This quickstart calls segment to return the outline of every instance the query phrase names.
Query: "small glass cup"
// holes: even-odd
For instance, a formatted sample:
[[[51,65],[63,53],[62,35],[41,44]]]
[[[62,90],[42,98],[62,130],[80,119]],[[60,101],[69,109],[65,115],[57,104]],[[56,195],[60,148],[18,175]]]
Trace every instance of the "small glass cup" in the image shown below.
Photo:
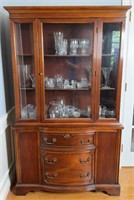
[[[66,39],[62,39],[64,40],[60,43],[59,48],[59,55],[67,55],[68,45],[68,40]]]
[[[62,75],[57,74],[55,77],[56,87],[59,88],[63,88],[63,80]]]

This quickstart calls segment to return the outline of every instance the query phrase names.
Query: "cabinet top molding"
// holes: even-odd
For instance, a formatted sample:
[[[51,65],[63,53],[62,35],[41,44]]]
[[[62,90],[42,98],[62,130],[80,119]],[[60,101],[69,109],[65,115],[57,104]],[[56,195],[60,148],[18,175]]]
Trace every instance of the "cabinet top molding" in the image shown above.
[[[10,18],[24,18],[28,17],[33,18],[53,18],[51,17],[60,18],[71,18],[78,17],[82,18],[89,17],[126,17],[126,12],[132,7],[130,6],[5,6],[4,8],[9,12],[10,16]]]

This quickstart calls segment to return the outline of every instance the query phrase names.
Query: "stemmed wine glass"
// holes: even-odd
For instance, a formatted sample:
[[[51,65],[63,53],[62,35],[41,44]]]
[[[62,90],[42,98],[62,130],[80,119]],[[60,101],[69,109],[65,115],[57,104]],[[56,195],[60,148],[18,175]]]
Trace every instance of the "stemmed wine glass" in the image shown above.
[[[81,54],[85,55],[86,53],[87,55],[87,50],[89,46],[89,40],[87,39],[80,39],[79,42],[79,46],[81,49]]]
[[[102,67],[102,71],[105,79],[105,85],[103,86],[108,87],[109,87],[109,76],[112,69],[112,67]]]
[[[73,55],[77,55],[77,50],[79,46],[78,42],[80,41],[77,39],[70,39],[70,54]]]

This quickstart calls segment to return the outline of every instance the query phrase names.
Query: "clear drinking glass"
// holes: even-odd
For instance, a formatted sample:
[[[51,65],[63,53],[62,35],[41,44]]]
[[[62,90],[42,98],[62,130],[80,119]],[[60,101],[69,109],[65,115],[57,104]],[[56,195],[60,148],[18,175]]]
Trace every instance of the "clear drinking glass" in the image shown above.
[[[89,40],[85,39],[80,39],[79,42],[79,46],[81,49],[81,54],[84,54],[82,55],[87,54],[87,50],[89,46]]]
[[[102,67],[102,71],[105,79],[105,86],[102,87],[109,87],[109,76],[112,69],[112,67]]]
[[[30,78],[31,72],[31,65],[25,64],[23,65],[19,65],[20,74],[21,80],[21,87],[26,87],[24,88],[31,87],[32,87],[32,83]]]
[[[79,40],[77,39],[70,39],[70,54],[73,55],[77,55],[77,50],[79,46],[78,43]]]
[[[68,44],[68,40],[67,39],[63,39],[63,40],[60,45],[59,48],[59,55],[67,55]]]
[[[60,49],[62,45],[63,41],[63,33],[61,32],[54,32],[55,48],[56,52],[57,55],[61,55],[58,53],[60,53]]]

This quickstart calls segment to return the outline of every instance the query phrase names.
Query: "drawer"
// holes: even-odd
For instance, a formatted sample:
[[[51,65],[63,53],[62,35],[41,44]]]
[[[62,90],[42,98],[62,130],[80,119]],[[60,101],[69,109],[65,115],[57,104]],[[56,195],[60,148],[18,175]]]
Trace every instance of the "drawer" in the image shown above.
[[[70,185],[80,185],[93,184],[94,180],[94,151],[92,150],[88,152],[83,152],[85,151],[79,152],[73,152],[75,153],[69,152],[63,152],[65,151],[59,152],[55,152],[42,150],[41,155],[41,161],[42,179],[42,183],[45,184],[50,184],[57,185],[55,184]]]
[[[47,133],[41,132],[40,137],[41,146],[78,146],[93,145],[94,143],[94,134],[93,132],[84,134],[72,133]]]

